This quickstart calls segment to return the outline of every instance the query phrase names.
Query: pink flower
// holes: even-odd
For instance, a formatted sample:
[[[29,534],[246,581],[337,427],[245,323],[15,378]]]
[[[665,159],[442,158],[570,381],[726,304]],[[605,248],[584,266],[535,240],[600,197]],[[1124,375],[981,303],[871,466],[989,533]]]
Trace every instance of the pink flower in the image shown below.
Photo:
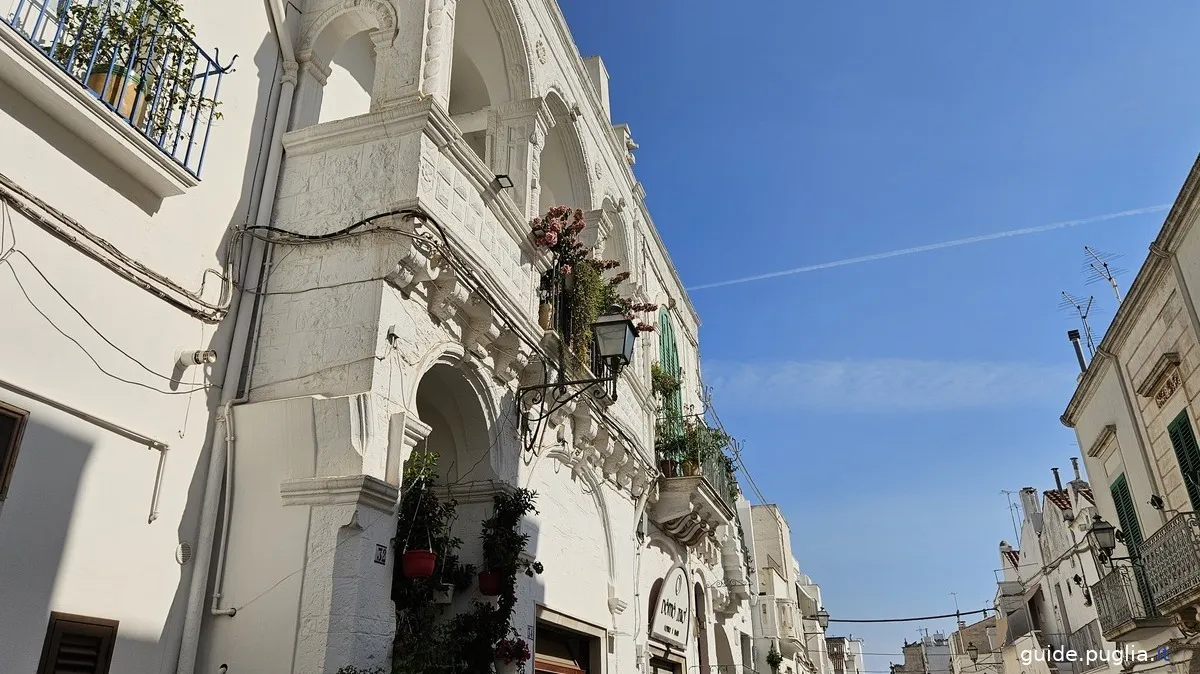
[[[558,237],[557,233],[553,232],[548,232],[543,238],[545,242],[543,245],[547,247],[551,247],[555,246],[558,241]]]
[[[571,265],[567,264],[563,264],[560,269],[560,273],[564,275],[568,275],[571,273],[572,269]]]

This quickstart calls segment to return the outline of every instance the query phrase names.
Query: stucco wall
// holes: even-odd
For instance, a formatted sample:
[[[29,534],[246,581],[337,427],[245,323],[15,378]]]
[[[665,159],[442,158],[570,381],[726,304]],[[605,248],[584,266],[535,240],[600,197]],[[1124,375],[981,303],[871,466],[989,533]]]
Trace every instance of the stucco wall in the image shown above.
[[[194,319],[83,256],[8,207],[0,206],[5,245],[15,243],[97,330],[90,329],[19,254],[0,266],[0,303],[5,312],[0,378],[169,444],[156,522],[147,523],[156,473],[158,452],[1,389],[0,400],[32,412],[8,498],[0,510],[0,662],[13,671],[32,671],[37,668],[50,610],[119,620],[113,672],[162,672],[173,662],[190,566],[175,561],[180,541],[194,543],[202,477],[198,476],[215,390],[182,394],[212,381],[230,355],[222,351],[215,367],[187,370],[173,392],[170,381],[177,349],[198,350],[217,344],[214,327]],[[216,303],[221,291],[217,277],[204,271],[222,266],[228,227],[244,223],[256,202],[252,187],[266,160],[259,150],[276,71],[277,51],[263,6],[184,0],[188,19],[196,25],[198,42],[209,51],[219,47],[224,65],[237,53],[236,71],[222,78],[220,96],[223,119],[214,125],[199,184],[174,197],[158,198],[96,148],[70,132],[11,86],[12,70],[0,65],[0,173],[141,263],[186,288]],[[13,268],[35,305],[84,347],[113,375],[146,384],[169,394],[123,383],[101,373],[87,355],[30,306],[12,276]],[[8,12],[14,3],[0,1],[0,12]],[[130,355],[123,356],[96,332]]]

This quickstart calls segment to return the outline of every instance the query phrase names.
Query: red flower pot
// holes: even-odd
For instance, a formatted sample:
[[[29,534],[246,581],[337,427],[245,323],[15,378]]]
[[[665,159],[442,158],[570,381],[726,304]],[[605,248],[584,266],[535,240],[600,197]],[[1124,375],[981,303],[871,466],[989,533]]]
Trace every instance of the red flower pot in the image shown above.
[[[501,578],[498,573],[490,571],[483,571],[478,574],[478,584],[481,594],[488,596],[497,596],[501,594]]]
[[[427,578],[432,577],[434,573],[437,556],[434,552],[426,550],[411,550],[404,553],[402,561],[404,575],[409,579]]]

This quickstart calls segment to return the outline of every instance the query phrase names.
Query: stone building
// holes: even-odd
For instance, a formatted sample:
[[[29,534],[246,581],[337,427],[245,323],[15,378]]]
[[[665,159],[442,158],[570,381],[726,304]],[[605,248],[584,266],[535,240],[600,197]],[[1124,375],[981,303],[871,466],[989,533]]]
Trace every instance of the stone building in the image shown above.
[[[1088,529],[1093,532],[1102,576],[1090,586],[1104,639],[1147,653],[1150,659],[1127,664],[1136,671],[1167,666],[1156,658],[1166,649],[1172,668],[1196,667],[1193,655],[1200,603],[1200,537],[1194,513],[1200,505],[1200,446],[1195,437],[1198,351],[1196,347],[1200,327],[1193,292],[1200,280],[1200,239],[1193,226],[1200,211],[1200,162],[1194,165],[1147,256],[1089,363],[1084,356],[1077,332],[1070,333],[1083,373],[1060,421],[1075,431],[1094,494],[1096,513]]]
[[[151,68],[158,39],[118,34],[127,67],[57,64],[71,4],[18,0],[0,23],[0,123],[8,140],[0,164],[17,250],[28,253],[64,296],[52,314],[41,306],[57,296],[40,289],[3,337],[11,352],[29,355],[0,365],[4,484],[10,485],[0,513],[0,660],[33,672],[66,636],[92,640],[98,672],[334,672],[343,666],[386,667],[398,648],[392,587],[409,543],[395,523],[413,450],[438,457],[432,494],[456,505],[462,561],[487,565],[478,535],[498,500],[528,488],[538,499],[519,532],[529,537],[522,561],[543,571],[517,577],[512,627],[533,653],[522,672],[718,672],[753,658],[747,545],[741,531],[749,511],[720,449],[694,460],[661,454],[663,413],[694,432],[707,407],[699,378],[698,318],[658,236],[631,166],[636,145],[628,127],[610,119],[608,75],[600,58],[581,59],[559,7],[551,0],[269,0],[264,8],[187,0],[181,6],[201,43],[220,46],[198,62],[182,99],[220,98],[223,116],[208,138],[203,108],[163,122],[144,82],[172,81]],[[652,329],[636,340],[630,361],[600,358],[568,290],[583,281],[532,236],[530,221],[557,205],[581,212],[583,251],[620,264],[612,291]],[[443,600],[446,617],[492,600],[475,583]],[[119,25],[181,31],[174,21],[137,16]],[[5,259],[28,289],[39,278],[6,250]],[[106,353],[92,364],[66,340],[76,340]],[[98,371],[103,370],[158,386],[145,393]],[[5,283],[4,307],[21,306],[21,289]],[[655,373],[671,376],[675,391],[655,391]],[[56,332],[35,309],[72,325]]]

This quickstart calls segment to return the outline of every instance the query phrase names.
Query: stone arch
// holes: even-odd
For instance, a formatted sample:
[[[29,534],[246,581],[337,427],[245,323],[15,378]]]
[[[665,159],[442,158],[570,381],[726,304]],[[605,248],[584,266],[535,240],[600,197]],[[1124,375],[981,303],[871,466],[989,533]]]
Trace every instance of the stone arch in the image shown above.
[[[589,168],[588,157],[583,139],[576,125],[578,116],[557,88],[551,88],[544,97],[546,107],[554,122],[546,136],[540,155],[539,180],[540,202],[538,212],[546,212],[551,206],[562,205],[591,211],[593,200],[592,174]]]
[[[398,35],[399,17],[391,3],[379,0],[338,0],[327,5],[305,20],[298,43],[297,60],[300,67],[294,128],[302,128],[318,123],[348,118],[369,112],[376,93],[376,47],[393,43]]]
[[[497,416],[495,402],[482,376],[464,355],[459,344],[447,344],[433,351],[416,369],[416,386],[406,393],[406,404],[431,431],[423,442],[424,448],[440,454],[438,472],[444,483],[498,480],[497,457],[501,439],[496,421]]]
[[[488,112],[492,108],[530,99],[533,95],[532,69],[525,32],[512,0],[458,0],[454,12],[453,52],[446,109],[463,133],[464,139],[482,160],[487,160],[487,146],[490,122]]]

